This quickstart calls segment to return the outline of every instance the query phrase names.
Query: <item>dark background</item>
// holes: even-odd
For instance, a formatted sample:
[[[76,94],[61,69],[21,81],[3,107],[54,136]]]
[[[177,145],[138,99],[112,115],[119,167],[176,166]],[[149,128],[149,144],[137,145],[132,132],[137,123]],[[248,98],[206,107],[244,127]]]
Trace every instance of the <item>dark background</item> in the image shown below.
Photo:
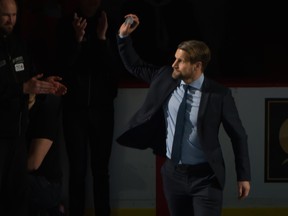
[[[267,3],[250,1],[208,0],[101,0],[108,14],[109,24],[109,36],[114,48],[116,58],[118,58],[115,36],[124,19],[124,15],[131,13],[137,14],[140,19],[140,26],[132,35],[135,47],[144,60],[157,64],[172,64],[177,45],[184,40],[197,39],[205,41],[212,50],[212,60],[205,73],[209,77],[230,85],[245,86],[288,86],[288,46],[287,15],[283,3],[275,1]],[[78,0],[19,0],[21,15],[19,25],[22,33],[32,45],[40,68],[44,71],[53,70],[53,63],[58,61],[52,57],[55,46],[54,40],[57,36],[55,32],[55,27],[59,18],[72,11]],[[122,83],[139,83],[127,73],[118,59],[119,69],[121,76]]]

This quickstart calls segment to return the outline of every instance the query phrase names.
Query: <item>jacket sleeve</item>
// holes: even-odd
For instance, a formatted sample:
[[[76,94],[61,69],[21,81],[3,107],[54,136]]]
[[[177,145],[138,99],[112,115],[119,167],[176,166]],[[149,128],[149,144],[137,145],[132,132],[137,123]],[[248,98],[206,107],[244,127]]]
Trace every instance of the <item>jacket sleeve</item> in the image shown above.
[[[223,126],[225,130],[230,138],[232,144],[235,160],[236,172],[238,181],[242,181],[245,180],[250,181],[251,179],[250,162],[248,148],[248,141],[247,143],[248,138],[245,130],[240,119],[238,111],[235,103],[231,93],[231,90],[229,89],[223,100],[223,110],[222,114],[223,118],[222,117]]]
[[[133,45],[132,41],[130,36],[123,38],[121,38],[117,35],[118,50],[122,61],[124,66],[128,72],[137,78],[145,82],[150,83],[155,75],[159,72],[160,67],[148,63],[141,59],[140,57],[134,48]]]

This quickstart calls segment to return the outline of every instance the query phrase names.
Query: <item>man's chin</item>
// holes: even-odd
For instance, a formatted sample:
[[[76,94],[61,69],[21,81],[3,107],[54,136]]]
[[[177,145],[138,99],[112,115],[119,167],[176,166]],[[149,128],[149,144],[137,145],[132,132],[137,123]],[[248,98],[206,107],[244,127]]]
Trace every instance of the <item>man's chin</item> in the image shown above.
[[[181,73],[178,71],[174,70],[172,74],[172,77],[175,79],[179,79],[181,77]]]
[[[7,34],[9,34],[13,32],[13,27],[5,29],[7,30]]]

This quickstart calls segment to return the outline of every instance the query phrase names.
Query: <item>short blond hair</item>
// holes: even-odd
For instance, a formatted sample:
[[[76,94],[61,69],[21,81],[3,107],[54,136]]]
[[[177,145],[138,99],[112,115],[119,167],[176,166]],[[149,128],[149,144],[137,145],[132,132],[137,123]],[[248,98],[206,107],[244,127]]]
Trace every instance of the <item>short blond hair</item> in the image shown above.
[[[211,52],[209,47],[203,41],[195,40],[187,40],[189,41],[184,41],[179,44],[177,48],[185,51],[189,54],[190,58],[190,62],[193,63],[198,62],[196,61],[201,61],[203,69],[205,69],[210,61],[211,59]]]

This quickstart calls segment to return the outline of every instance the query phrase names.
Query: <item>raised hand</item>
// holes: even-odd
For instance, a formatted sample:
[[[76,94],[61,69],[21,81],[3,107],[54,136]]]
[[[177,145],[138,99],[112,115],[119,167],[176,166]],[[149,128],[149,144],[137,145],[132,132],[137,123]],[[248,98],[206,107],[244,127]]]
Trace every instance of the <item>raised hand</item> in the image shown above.
[[[106,33],[108,28],[108,24],[107,15],[105,11],[103,11],[102,10],[101,15],[98,20],[97,29],[97,33],[98,39],[105,40],[106,40]]]
[[[78,43],[82,42],[85,34],[85,29],[87,25],[87,23],[86,19],[82,18],[83,17],[78,17],[77,12],[76,14],[75,12],[74,17],[72,24],[75,31],[75,36]]]
[[[119,31],[119,33],[118,31],[120,37],[124,37],[129,35],[137,28],[140,23],[139,18],[134,14],[128,14],[123,18],[127,19],[125,18],[131,17],[133,21],[133,23],[129,22],[125,22],[120,26]]]

